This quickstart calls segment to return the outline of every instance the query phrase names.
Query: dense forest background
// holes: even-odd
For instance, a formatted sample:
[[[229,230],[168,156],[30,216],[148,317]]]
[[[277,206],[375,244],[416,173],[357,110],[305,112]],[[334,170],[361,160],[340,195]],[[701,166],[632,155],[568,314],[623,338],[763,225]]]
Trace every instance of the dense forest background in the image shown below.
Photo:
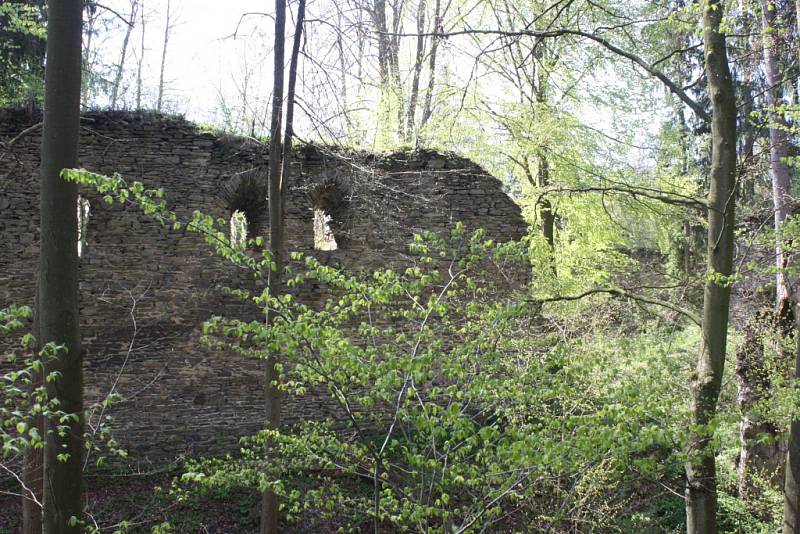
[[[787,0],[622,1],[610,0],[365,0],[232,3],[210,46],[196,29],[220,26],[208,4],[170,0],[68,1],[0,3],[0,107],[44,108],[41,184],[40,261],[37,302],[1,302],[0,325],[12,362],[0,383],[1,491],[10,512],[0,512],[0,531],[61,532],[299,532],[800,532],[800,429],[796,375],[800,366],[797,249],[798,117],[800,113],[800,3]],[[109,203],[136,205],[153,221],[202,235],[219,254],[265,281],[264,293],[233,292],[263,311],[252,321],[208,315],[205,343],[266,362],[266,425],[261,434],[243,437],[240,453],[222,458],[185,458],[143,471],[118,445],[113,424],[93,426],[93,404],[83,402],[77,281],[81,215],[77,184],[101,192]],[[409,245],[410,268],[366,273],[335,269],[286,248],[284,208],[292,149],[308,143],[380,153],[434,149],[466,155],[501,180],[530,225],[529,236],[517,243],[495,243],[454,223],[450,236],[422,235]],[[269,235],[243,237],[245,229],[198,213],[185,221],[159,190],[123,177],[74,171],[80,112],[92,109],[189,115],[210,131],[248,138],[264,147]],[[339,404],[345,428],[325,420],[281,426],[281,397],[305,393],[320,386]],[[315,308],[291,298],[289,288],[311,282],[331,288],[331,298]],[[0,158],[13,158],[16,138],[0,139]],[[112,412],[113,390],[99,405]]]

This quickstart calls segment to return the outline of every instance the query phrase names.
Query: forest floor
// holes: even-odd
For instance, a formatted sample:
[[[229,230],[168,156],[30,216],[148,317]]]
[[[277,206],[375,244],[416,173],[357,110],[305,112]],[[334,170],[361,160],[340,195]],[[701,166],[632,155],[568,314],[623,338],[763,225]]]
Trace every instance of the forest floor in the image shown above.
[[[87,477],[87,509],[91,511],[92,519],[102,532],[149,533],[157,526],[169,523],[170,528],[164,528],[163,532],[180,533],[210,533],[221,534],[258,532],[257,495],[243,492],[223,498],[198,497],[181,502],[171,498],[169,494],[173,474],[152,475],[99,475]],[[19,497],[4,495],[0,497],[0,534],[15,534],[21,531],[21,505]]]
[[[90,512],[89,527],[97,528],[99,533],[150,534],[249,534],[259,532],[260,494],[246,489],[233,490],[215,495],[184,494],[178,497],[170,492],[174,480],[181,476],[181,470],[151,474],[95,474],[86,476],[86,509]],[[21,499],[9,493],[18,492],[18,488],[0,487],[0,534],[16,534],[21,532]],[[323,534],[341,532],[340,528],[347,532],[355,532],[352,528],[306,516],[296,520],[290,525],[283,525],[281,530],[285,532],[303,532]]]

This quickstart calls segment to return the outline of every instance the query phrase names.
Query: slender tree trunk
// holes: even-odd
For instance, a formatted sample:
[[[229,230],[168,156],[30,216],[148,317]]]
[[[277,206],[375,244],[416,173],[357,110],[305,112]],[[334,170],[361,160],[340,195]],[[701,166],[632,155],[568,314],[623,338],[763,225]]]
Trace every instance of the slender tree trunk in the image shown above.
[[[550,199],[544,196],[539,207],[539,214],[541,222],[541,231],[549,246],[551,255],[550,262],[554,275],[556,271],[555,244],[555,214]],[[548,74],[542,69],[537,69],[536,61],[533,61],[530,82],[538,107],[537,111],[548,108]],[[547,146],[543,145],[538,148],[537,152],[538,166],[537,187],[542,190],[550,186],[550,162],[547,155]],[[540,62],[544,57],[544,47],[540,46],[535,55]]]
[[[779,41],[775,36],[777,29],[777,6],[770,0],[762,0],[763,49],[767,84],[766,101],[768,107],[771,126],[769,130],[770,148],[770,174],[773,192],[774,221],[776,234],[776,246],[777,288],[776,301],[779,309],[788,309],[790,296],[788,284],[784,271],[787,265],[781,241],[781,228],[790,211],[790,175],[787,162],[788,152],[787,126],[782,112],[775,109],[780,103],[780,87],[782,82],[780,70],[778,65],[780,56]]]
[[[800,0],[796,0],[795,7],[795,15],[797,31],[798,38],[797,41],[797,55],[799,65],[800,63]]]
[[[60,409],[75,416],[67,424],[63,438],[48,421],[44,456],[43,534],[79,533],[82,529],[77,525],[70,526],[71,518],[81,518],[83,437],[83,381],[79,331],[78,299],[77,214],[77,185],[61,180],[60,171],[77,165],[81,87],[81,64],[82,0],[49,0],[48,5],[48,33],[44,117],[42,137],[42,161],[40,171],[40,240],[38,325],[41,345],[52,343],[65,347],[46,365],[45,373],[59,372],[59,379],[47,383],[48,394],[60,401]]]
[[[740,86],[741,87],[742,101],[741,126],[744,130],[743,141],[740,153],[740,167],[745,168],[748,163],[752,161],[754,153],[755,140],[755,132],[748,122],[753,109],[753,101],[754,97],[753,88],[753,74],[752,69],[749,65],[745,65]],[[751,203],[755,197],[755,183],[756,181],[754,177],[742,177],[740,186],[741,198],[744,203]]]
[[[541,231],[543,236],[548,244],[552,255],[551,262],[555,271],[555,215],[553,209],[552,204],[548,198],[543,196],[539,206],[539,215],[541,223]],[[543,149],[538,155],[538,167],[537,186],[541,189],[548,187],[550,183],[550,166],[546,154]]]
[[[744,338],[736,356],[736,373],[739,379],[739,388],[737,400],[742,416],[740,427],[740,453],[738,466],[739,482],[738,489],[740,500],[749,501],[758,496],[757,487],[753,482],[754,476],[774,476],[781,463],[781,452],[777,440],[770,443],[765,443],[758,439],[763,434],[778,435],[774,424],[761,420],[756,413],[757,405],[765,399],[770,389],[770,378],[764,362],[764,341],[762,333],[770,327],[772,312],[767,308],[763,308],[744,327]]]
[[[135,25],[135,21],[138,5],[138,0],[131,0],[131,14],[123,41],[121,50],[119,63],[117,67],[113,85],[110,105],[111,109],[116,109],[116,106],[119,95],[119,90],[124,70],[124,66],[127,54],[128,45],[132,31]]]
[[[800,533],[800,420],[795,417],[790,426],[785,470],[784,491],[783,534],[795,534]],[[768,94],[768,104],[778,102],[778,90],[777,83],[780,78],[777,68],[778,51],[775,46],[768,46],[765,41],[765,56],[767,71],[767,82],[770,87]],[[770,131],[771,152],[770,156],[771,172],[775,172],[776,163],[779,177],[784,171],[785,165],[785,158],[788,148],[784,132],[776,131],[774,135],[772,130],[779,130],[773,127]],[[792,300],[795,324],[794,328],[796,333],[800,328],[800,305],[796,295],[788,294],[788,298]],[[800,335],[796,335],[794,381],[800,379]],[[775,23],[776,13],[772,11],[764,14],[765,28]],[[796,20],[798,35],[800,35],[800,0],[796,1]],[[783,116],[776,112],[770,121],[782,121]],[[775,64],[770,68],[768,57],[769,52],[774,56]],[[798,39],[798,48],[795,56],[800,59],[800,39]],[[775,183],[776,175],[772,174],[773,183]]]
[[[422,130],[432,115],[432,101],[435,88],[435,82],[437,55],[439,36],[434,35],[431,40],[431,49],[429,59],[429,74],[428,83],[422,115],[418,131]],[[441,11],[441,0],[436,0],[434,15],[434,33],[439,33],[443,32]]]
[[[283,205],[282,158],[281,126],[283,109],[284,83],[284,58],[286,7],[285,0],[275,0],[274,69],[268,179],[268,203],[270,230],[270,249],[273,259],[274,268],[269,272],[268,287],[271,296],[279,296],[281,289],[281,278],[284,262],[284,228]],[[268,428],[275,429],[280,426],[281,416],[281,399],[279,387],[280,380],[278,355],[272,352],[267,359],[265,392],[266,406],[266,423]],[[262,496],[261,534],[277,534],[279,509],[277,495],[271,489],[267,489]],[[272,445],[269,441],[265,444],[267,457],[272,454]],[[269,312],[266,319],[269,324],[274,318]]]
[[[22,534],[42,534],[42,510],[41,506],[43,486],[43,450],[30,447],[24,453],[23,482],[25,486],[22,491]],[[40,336],[38,326],[39,320],[38,287],[34,302],[34,318],[32,332],[36,339],[34,350],[38,356],[40,346],[39,342]],[[39,415],[33,417],[29,425],[38,430],[40,436],[44,437],[44,418]],[[43,385],[43,375],[39,372],[32,377],[31,392]]]
[[[145,29],[145,9],[144,0],[142,0],[141,3],[140,17],[141,35],[140,51],[137,64],[136,93],[136,110],[141,110],[142,88],[143,83],[142,78],[143,60],[145,52]]]
[[[160,71],[158,90],[157,103],[156,108],[158,112],[162,111],[164,91],[165,79],[164,80],[166,59],[169,37],[171,26],[170,20],[171,0],[167,0],[166,14],[166,18],[162,52]]]
[[[782,529],[782,534],[800,534],[800,420],[795,418],[791,423],[785,469],[783,522]],[[795,379],[800,376],[800,336],[797,336],[795,350],[797,355],[795,369]]]
[[[377,33],[379,70],[381,89],[384,90],[389,87],[389,51],[390,45],[387,33],[386,10],[386,0],[374,0],[373,11],[373,19]]]
[[[406,138],[404,119],[405,119],[405,101],[402,81],[400,76],[399,61],[400,35],[403,6],[405,0],[393,0],[392,5],[392,35],[389,39],[389,57],[391,81],[391,90],[394,94],[395,105],[397,106],[396,115],[397,132],[398,140],[401,141]]]
[[[686,471],[687,477],[686,502],[688,534],[712,534],[716,532],[717,491],[716,484],[716,467],[710,425],[715,416],[725,361],[734,239],[736,151],[736,101],[727,56],[725,36],[719,31],[724,9],[720,0],[708,0],[702,18],[704,41],[705,66],[712,106],[712,158],[709,195],[707,269],[709,274],[704,293],[702,338],[697,365],[691,388],[691,431]]]
[[[347,130],[347,136],[353,142],[353,128],[349,113],[348,103],[347,80],[348,70],[346,64],[346,57],[342,35],[341,31],[338,31],[336,39],[337,49],[339,57],[341,79],[340,80],[341,85],[340,90],[341,107]],[[342,12],[337,9],[337,26],[340,30],[343,27]]]
[[[415,58],[411,90],[407,112],[406,141],[410,142],[416,137],[416,113],[420,82],[421,73],[424,60],[425,44],[425,19],[427,7],[427,0],[420,0],[417,16],[417,38]]]
[[[391,70],[391,43],[388,34],[386,12],[386,0],[374,0],[372,12],[373,21],[377,35],[380,93],[380,101],[379,108],[380,112],[379,123],[379,131],[381,135],[388,135],[389,128],[392,120],[390,114],[392,105],[393,89]]]
[[[87,74],[86,79],[83,80],[81,102],[84,107],[88,107],[88,103],[90,92],[92,65],[92,60],[91,56],[92,50],[92,42],[94,31],[94,27],[96,7],[90,4],[87,8],[89,15],[86,25],[86,45],[83,51],[83,68]]]

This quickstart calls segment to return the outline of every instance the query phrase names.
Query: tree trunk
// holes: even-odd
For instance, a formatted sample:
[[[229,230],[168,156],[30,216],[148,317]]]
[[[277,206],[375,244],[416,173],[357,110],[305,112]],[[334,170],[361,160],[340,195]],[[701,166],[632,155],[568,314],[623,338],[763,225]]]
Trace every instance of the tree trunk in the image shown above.
[[[774,221],[776,234],[776,247],[775,251],[777,272],[776,284],[776,301],[779,309],[788,308],[788,300],[791,296],[784,271],[787,265],[781,241],[781,228],[790,211],[790,176],[787,162],[788,152],[787,126],[783,113],[775,109],[781,104],[780,89],[782,81],[778,63],[780,58],[779,41],[776,37],[777,27],[776,7],[771,0],[762,0],[763,45],[767,87],[766,95],[766,103],[769,109],[770,126],[769,130],[770,148],[770,174],[773,192]]]
[[[158,91],[156,111],[161,112],[162,110],[165,79],[164,81],[165,70],[165,66],[170,29],[171,29],[170,20],[171,0],[167,0],[166,17],[165,27],[162,51]]]
[[[138,4],[138,0],[131,0],[131,13],[124,39],[122,45],[119,64],[117,66],[116,72],[113,85],[110,105],[111,109],[116,109],[116,106],[119,95],[119,90],[124,70],[124,66],[126,58],[128,45],[133,28],[135,24],[135,20]]]
[[[338,31],[336,38],[336,42],[340,66],[340,85],[341,83],[340,91],[341,107],[346,126],[346,137],[350,139],[350,143],[357,144],[353,138],[354,131],[349,112],[348,103],[347,80],[348,70],[346,64],[346,57],[342,35],[342,31]],[[337,8],[337,28],[343,28],[342,11]]]
[[[794,419],[791,424],[785,468],[784,503],[782,534],[800,534],[800,420]],[[795,377],[800,376],[800,338],[797,338],[796,355]]]
[[[712,437],[709,426],[715,416],[725,361],[734,239],[736,148],[736,101],[727,56],[725,37],[719,30],[724,10],[720,0],[709,0],[703,14],[705,68],[712,105],[712,157],[709,195],[707,269],[709,274],[704,293],[702,337],[697,366],[692,382],[691,393],[691,431],[686,469],[687,478],[686,501],[688,534],[711,534],[716,532],[716,518],[717,500],[715,455],[711,447]]]
[[[798,59],[798,63],[800,63],[800,0],[796,0],[795,9],[795,14],[797,30],[798,39],[797,40],[797,46],[798,48],[797,53]]]
[[[758,497],[757,487],[753,482],[754,476],[774,476],[781,463],[780,448],[777,439],[769,443],[760,442],[759,437],[765,433],[777,437],[777,430],[774,424],[761,420],[756,413],[757,405],[767,397],[771,381],[764,362],[764,340],[761,333],[770,327],[772,312],[768,309],[763,309],[745,325],[744,338],[736,356],[736,373],[739,379],[739,387],[737,400],[742,416],[740,427],[740,453],[738,465],[738,491],[740,499],[746,502]]]
[[[25,488],[22,489],[22,534],[42,534],[42,510],[41,505],[43,485],[43,450],[30,447],[24,452],[24,464],[22,477]],[[38,322],[39,311],[38,296],[39,291],[37,287],[34,303],[34,318],[32,332],[36,339],[34,350],[38,354],[40,348]],[[39,415],[33,417],[29,424],[33,428],[37,429],[40,436],[45,437],[43,416]],[[43,375],[39,372],[32,377],[31,384],[31,392],[43,385]]]
[[[390,45],[387,33],[386,10],[386,0],[374,0],[373,11],[373,20],[377,33],[379,72],[381,89],[384,90],[389,87],[389,51]]]
[[[555,270],[555,216],[551,202],[545,195],[539,204],[539,215],[541,223],[541,231],[543,236],[548,244],[552,256],[551,262],[554,272]],[[543,189],[549,186],[550,182],[550,170],[549,161],[544,150],[541,150],[538,156],[537,188]]]
[[[141,37],[140,51],[137,64],[136,95],[136,110],[141,110],[142,84],[142,74],[143,60],[145,52],[145,31],[144,0],[142,0],[142,4],[140,13]]]
[[[399,61],[400,35],[402,15],[404,0],[393,0],[391,5],[392,9],[392,34],[389,39],[389,56],[391,84],[390,90],[394,95],[394,100],[397,107],[396,113],[397,133],[398,141],[403,141],[406,137],[404,125],[405,114],[404,110],[405,104],[404,94],[402,81],[400,76]]]
[[[800,532],[800,420],[794,419],[790,426],[787,454],[785,468],[783,525],[782,530],[783,534],[796,534]],[[795,350],[795,366],[794,379],[798,380],[800,376],[800,336],[797,336]],[[796,297],[792,295],[794,309],[795,331],[800,330],[800,308]],[[800,36],[800,0],[796,1],[796,19],[798,34]],[[800,39],[798,39],[797,57],[800,58]],[[776,146],[770,135],[771,146]]]
[[[42,138],[42,159],[40,173],[40,226],[39,295],[38,318],[41,345],[52,343],[65,347],[45,366],[45,373],[60,372],[60,377],[47,385],[49,395],[60,400],[60,410],[77,417],[69,422],[63,438],[48,421],[44,457],[43,528],[45,534],[77,533],[82,530],[78,524],[70,525],[72,518],[81,518],[83,434],[83,381],[79,331],[78,299],[77,214],[77,185],[60,179],[61,169],[77,167],[81,87],[81,66],[82,0],[49,0],[48,33],[44,116]]]
[[[284,0],[275,0],[274,69],[268,179],[268,203],[270,230],[270,238],[269,245],[275,267],[269,273],[268,288],[271,296],[280,295],[284,253],[284,232],[283,201],[281,128],[284,90],[284,60],[286,5]],[[265,380],[266,422],[268,428],[275,429],[279,427],[281,418],[280,377],[278,367],[279,362],[277,354],[271,353],[267,359],[267,367]],[[278,498],[274,491],[267,489],[262,496],[261,534],[278,534]],[[272,452],[272,445],[268,440],[265,446],[265,453],[268,457]],[[266,319],[269,324],[274,318],[269,311]]]
[[[90,92],[92,65],[92,43],[94,31],[94,27],[96,8],[92,3],[86,7],[89,15],[86,24],[86,45],[83,51],[83,63],[82,67],[87,73],[86,79],[83,80],[81,102],[84,107],[88,107],[89,102]]]
[[[411,90],[407,112],[406,141],[410,143],[413,139],[417,143],[416,134],[416,122],[415,118],[418,98],[421,72],[424,60],[425,42],[425,18],[427,6],[426,0],[420,0],[417,16],[417,38],[415,58]]]
[[[431,47],[428,70],[429,70],[428,84],[419,129],[422,130],[432,115],[432,100],[435,87],[435,81],[437,54],[439,38],[435,34],[431,39]],[[434,33],[438,33],[443,32],[441,10],[441,0],[436,0],[434,12],[434,19],[433,29]]]

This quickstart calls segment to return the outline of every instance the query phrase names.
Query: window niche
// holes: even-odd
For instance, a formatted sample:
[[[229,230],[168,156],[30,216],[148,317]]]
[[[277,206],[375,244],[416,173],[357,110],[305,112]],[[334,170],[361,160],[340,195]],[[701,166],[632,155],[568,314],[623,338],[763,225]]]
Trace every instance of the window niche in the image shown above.
[[[266,218],[266,189],[258,169],[252,170],[232,176],[223,184],[220,190],[220,196],[229,214],[229,235],[231,246],[236,249],[243,250],[246,246],[248,240],[263,235],[264,228],[263,224]]]
[[[345,211],[345,199],[338,187],[332,183],[315,188],[310,196],[312,202],[313,214],[314,250],[331,251],[339,249],[342,243],[343,215]]]
[[[338,245],[330,225],[332,218],[330,214],[318,207],[314,207],[314,250],[329,251],[338,250]]]

